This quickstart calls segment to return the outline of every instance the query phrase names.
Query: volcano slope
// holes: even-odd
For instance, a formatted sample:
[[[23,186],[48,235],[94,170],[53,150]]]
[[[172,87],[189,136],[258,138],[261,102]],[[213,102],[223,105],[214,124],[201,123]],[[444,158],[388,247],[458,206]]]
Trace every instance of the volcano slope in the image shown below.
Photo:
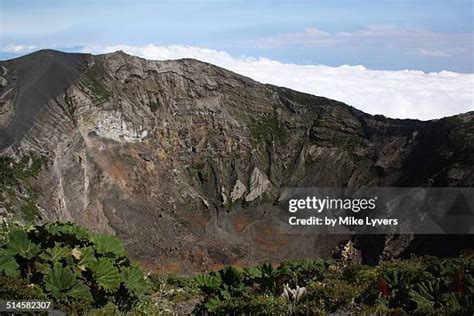
[[[399,120],[369,115],[340,102],[258,82],[215,66],[195,60],[151,61],[118,52],[104,55],[70,54],[48,50],[43,50],[20,58],[1,62],[0,119],[1,182],[0,211],[2,216],[15,218],[28,217],[38,222],[55,221],[72,221],[97,231],[114,233],[123,240],[134,258],[157,270],[186,273],[211,269],[223,264],[250,264],[294,258],[328,257],[339,243],[350,236],[291,235],[275,220],[273,204],[281,187],[442,186],[472,186],[474,182],[473,112],[433,121]],[[471,236],[390,238],[378,236],[362,238],[361,251],[366,261],[393,256],[409,256],[411,252],[448,254],[473,245]],[[432,247],[433,240],[450,242],[446,247]]]

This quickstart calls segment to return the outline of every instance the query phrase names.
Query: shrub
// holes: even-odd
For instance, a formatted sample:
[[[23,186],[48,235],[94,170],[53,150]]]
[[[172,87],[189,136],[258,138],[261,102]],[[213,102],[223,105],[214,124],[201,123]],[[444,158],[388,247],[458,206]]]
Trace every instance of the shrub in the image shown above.
[[[0,208],[5,208],[9,213],[14,214],[17,219],[21,218],[28,222],[33,222],[40,214],[35,202],[39,196],[39,192],[38,188],[31,184],[30,178],[36,178],[45,165],[46,160],[34,154],[25,154],[16,160],[9,157],[0,157]]]
[[[197,313],[226,314],[248,313],[255,314],[265,313],[265,308],[270,308],[274,313],[300,315],[342,312],[397,314],[416,313],[422,314],[431,313],[472,313],[474,309],[474,259],[469,257],[447,259],[431,258],[419,258],[401,261],[384,262],[379,267],[374,267],[357,264],[347,265],[340,262],[329,263],[321,260],[309,261],[286,261],[276,267],[270,264],[264,264],[258,267],[251,267],[241,270],[234,267],[226,267],[220,271],[198,276],[195,281],[205,297],[195,309]],[[306,293],[301,299],[283,303],[279,300],[284,283],[291,284],[291,288],[306,286]]]
[[[198,275],[195,279],[195,281],[198,287],[204,294],[211,295],[216,293],[219,289],[222,283],[222,281],[219,276],[215,275],[211,273],[212,274],[206,274]]]
[[[320,309],[330,312],[335,312],[338,310],[351,310],[360,300],[364,288],[359,285],[352,284],[344,280],[338,279],[329,279],[322,282],[316,282],[309,285],[307,289],[308,293],[306,297],[306,301],[312,301],[318,303]]]
[[[46,299],[46,295],[42,290],[37,284],[29,284],[23,279],[15,277],[12,277],[0,274],[0,284],[3,286],[0,286],[0,299],[3,300],[15,298],[16,299]]]
[[[286,132],[285,128],[278,118],[277,114],[271,114],[267,117],[262,117],[257,119],[251,118],[249,122],[250,132],[251,139],[254,144],[254,146],[259,147],[267,145],[271,145],[275,140],[275,142],[283,140],[286,136]]]
[[[325,271],[328,265],[323,261],[325,260],[302,260],[284,261],[281,265],[280,270],[284,272],[289,278],[289,283],[294,286],[298,285],[305,286],[314,281],[318,281],[322,278]]]
[[[280,278],[281,277],[288,272],[286,269],[283,272],[277,268],[273,267],[271,263],[265,263],[257,268],[258,272],[258,276],[254,278],[254,282],[257,283],[261,291],[265,293],[272,294],[276,294],[277,290],[277,283]]]
[[[129,310],[144,298],[148,285],[140,268],[131,264],[127,257],[127,253],[121,242],[113,236],[92,233],[71,223],[58,223],[31,227],[12,226],[6,236],[6,240],[0,248],[0,272],[5,277],[18,278],[33,288],[42,291],[45,297],[52,299],[61,306],[69,310],[84,312],[83,308],[87,306],[100,307],[110,302],[116,305],[119,310]]]
[[[369,305],[377,305],[389,308],[401,308],[407,312],[419,312],[423,313],[473,311],[473,289],[471,262],[473,258],[451,258],[447,259],[431,258],[419,258],[410,260],[387,262],[374,269],[378,274],[378,280],[368,287],[365,303]]]
[[[148,103],[148,105],[151,111],[152,112],[154,113],[155,112],[159,109],[160,105],[158,102],[152,102]]]
[[[290,307],[286,301],[282,298],[269,295],[262,295],[256,296],[250,295],[246,295],[241,297],[234,297],[224,300],[214,299],[210,301],[205,305],[198,305],[194,311],[194,313],[199,314],[222,315],[286,315],[290,312]]]

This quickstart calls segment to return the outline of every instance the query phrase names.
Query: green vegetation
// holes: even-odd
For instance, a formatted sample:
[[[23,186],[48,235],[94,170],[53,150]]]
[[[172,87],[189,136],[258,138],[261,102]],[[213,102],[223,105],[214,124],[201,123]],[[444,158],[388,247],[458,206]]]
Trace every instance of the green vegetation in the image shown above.
[[[258,119],[254,119],[252,118],[249,124],[250,130],[250,135],[253,142],[256,147],[268,145],[271,145],[273,141],[278,141],[282,139],[286,136],[286,132],[284,128],[276,115],[271,115],[271,116]]]
[[[131,264],[123,245],[114,236],[95,234],[70,223],[60,223],[37,226],[22,226],[4,223],[0,231],[0,299],[51,299],[56,308],[71,314],[104,315],[156,315],[178,313],[210,314],[315,315],[331,313],[447,314],[472,314],[474,310],[474,256],[443,259],[428,257],[386,262],[376,267],[334,261],[316,260],[300,260],[286,261],[277,266],[268,263],[257,267],[242,268],[227,266],[220,270],[191,277],[162,276],[152,275],[147,278],[139,267]]]
[[[8,299],[46,298],[55,301],[55,307],[73,314],[81,314],[99,308],[107,308],[122,312],[126,312],[147,304],[147,293],[149,285],[141,269],[130,263],[125,249],[120,241],[111,235],[94,234],[70,223],[57,223],[40,226],[24,226],[4,224],[2,228],[0,254],[0,275],[2,286],[0,290],[0,299]]]
[[[159,109],[160,105],[158,102],[152,102],[148,103],[148,105],[151,111],[154,113]]]
[[[220,271],[198,276],[194,280],[205,297],[196,308],[196,313],[223,314],[243,313],[262,314],[289,314],[297,315],[358,312],[367,313],[379,312],[386,313],[457,313],[474,311],[474,257],[462,257],[453,259],[424,258],[401,261],[386,262],[376,268],[362,265],[344,265],[338,261],[332,263],[320,260],[312,261],[287,261],[277,267],[267,264],[254,268],[239,269],[234,267],[226,267]],[[296,295],[285,294],[285,286],[288,291]]]
[[[35,204],[32,200],[28,200],[24,206],[22,207],[21,212],[24,219],[29,222],[33,222],[37,217],[39,214],[39,210]]]
[[[69,115],[73,118],[76,111],[76,107],[73,101],[73,100],[67,92],[65,92],[65,96],[64,97],[66,105],[66,109]]]
[[[29,180],[38,176],[45,163],[41,157],[32,154],[30,155],[26,154],[17,160],[7,157],[0,157],[0,207],[4,207],[7,211],[13,214],[20,214],[25,221],[34,221],[40,213],[36,206],[35,202],[39,196],[39,191]]]
[[[108,101],[110,97],[110,93],[109,92],[95,77],[92,71],[90,70],[89,70],[83,80],[83,82],[87,89],[90,91],[93,98],[95,102],[100,103],[102,103]]]
[[[11,158],[7,157],[0,157],[0,185],[4,186],[9,185],[13,185],[17,183],[17,181],[25,180],[30,177],[36,177],[43,166],[43,162],[42,158],[34,155],[23,155],[19,161],[16,161]]]

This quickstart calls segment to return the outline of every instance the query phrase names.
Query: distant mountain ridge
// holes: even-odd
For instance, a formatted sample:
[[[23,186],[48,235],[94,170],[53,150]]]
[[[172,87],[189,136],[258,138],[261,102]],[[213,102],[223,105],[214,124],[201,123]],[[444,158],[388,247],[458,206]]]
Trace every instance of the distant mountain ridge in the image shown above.
[[[1,194],[0,210],[6,217],[19,217],[28,200],[39,221],[71,220],[95,230],[115,233],[123,240],[134,258],[159,269],[184,272],[207,270],[223,264],[253,264],[290,258],[328,257],[340,242],[351,238],[347,236],[290,237],[275,222],[273,202],[278,198],[278,189],[282,187],[317,186],[472,186],[474,182],[474,136],[473,112],[433,121],[397,120],[367,114],[340,102],[258,82],[213,65],[190,59],[167,61],[150,61],[118,52],[104,55],[72,54],[49,50],[43,50],[19,58],[1,62],[0,115],[0,152],[4,159],[20,160],[22,156],[41,157],[42,167],[37,174],[21,180],[15,188],[4,184]],[[433,252],[423,240],[411,236],[396,240],[380,236],[361,240],[360,244],[367,259]],[[457,238],[452,251],[472,245],[473,238]],[[29,185],[37,188],[38,193],[25,199],[23,187]]]

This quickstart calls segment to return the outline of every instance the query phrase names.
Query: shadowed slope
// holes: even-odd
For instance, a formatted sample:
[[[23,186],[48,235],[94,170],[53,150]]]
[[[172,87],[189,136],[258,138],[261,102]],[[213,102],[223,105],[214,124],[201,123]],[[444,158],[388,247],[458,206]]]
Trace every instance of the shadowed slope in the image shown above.
[[[71,54],[50,50],[42,50],[17,59],[1,62],[0,66],[5,67],[7,74],[6,78],[8,82],[7,86],[2,89],[2,93],[9,90],[14,91],[11,96],[13,99],[13,112],[10,118],[3,127],[0,124],[0,150],[5,148],[22,139],[29,131],[33,126],[36,115],[49,100],[53,99],[62,93],[75,80],[80,76],[82,70],[86,68],[87,62],[90,58],[90,54]]]

